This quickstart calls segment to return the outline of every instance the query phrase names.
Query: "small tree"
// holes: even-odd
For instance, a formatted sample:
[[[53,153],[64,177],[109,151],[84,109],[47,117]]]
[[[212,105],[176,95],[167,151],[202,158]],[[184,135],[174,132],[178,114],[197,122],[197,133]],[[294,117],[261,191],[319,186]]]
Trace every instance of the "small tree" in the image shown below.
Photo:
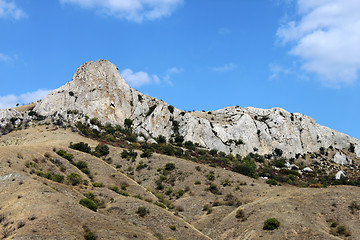
[[[95,149],[94,155],[98,157],[104,156],[109,154],[109,147],[105,144],[100,143],[100,144],[97,145]]]
[[[72,185],[74,186],[80,184],[82,181],[82,179],[81,175],[80,175],[76,173],[72,173],[68,175],[67,178],[68,182]]]
[[[79,203],[84,206],[90,209],[91,210],[96,212],[98,207],[97,206],[93,201],[87,198],[84,198],[80,200]]]
[[[266,230],[272,230],[276,229],[280,226],[280,222],[275,218],[271,218],[267,219],[264,223],[263,229]]]
[[[149,212],[145,207],[141,206],[140,206],[136,212],[140,217],[143,217]]]
[[[170,171],[174,170],[175,168],[175,164],[173,163],[167,163],[164,168],[165,170]]]
[[[124,120],[124,124],[126,128],[127,127],[129,129],[130,129],[133,122],[133,120],[127,118],[127,119]]]

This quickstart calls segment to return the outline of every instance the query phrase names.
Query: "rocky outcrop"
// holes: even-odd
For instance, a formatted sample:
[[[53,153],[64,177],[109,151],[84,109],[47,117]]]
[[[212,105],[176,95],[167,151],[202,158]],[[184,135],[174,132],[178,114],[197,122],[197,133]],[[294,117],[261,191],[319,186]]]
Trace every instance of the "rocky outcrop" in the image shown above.
[[[90,121],[87,119],[97,117],[101,122],[122,125],[127,117],[133,121],[133,128],[137,133],[141,133],[149,139],[162,135],[169,139],[178,135],[183,136],[185,141],[191,141],[210,149],[215,149],[229,153],[245,155],[251,152],[257,152],[262,155],[273,153],[276,149],[288,157],[309,152],[318,152],[320,147],[326,148],[330,146],[336,149],[347,150],[352,143],[356,155],[360,157],[360,142],[356,139],[318,124],[311,118],[298,113],[290,113],[280,108],[266,109],[260,109],[252,107],[230,107],[210,112],[184,112],[170,106],[165,102],[143,94],[129,87],[113,64],[105,60],[101,60],[94,62],[87,62],[80,66],[75,73],[72,81],[53,91],[37,104],[34,111],[40,115],[54,118],[66,119],[70,121]]]

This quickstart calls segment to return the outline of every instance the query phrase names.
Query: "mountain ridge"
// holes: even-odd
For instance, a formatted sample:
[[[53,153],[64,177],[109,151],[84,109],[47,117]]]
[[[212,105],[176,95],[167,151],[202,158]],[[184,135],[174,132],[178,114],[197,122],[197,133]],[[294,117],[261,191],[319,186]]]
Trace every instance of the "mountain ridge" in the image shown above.
[[[251,107],[228,107],[214,111],[202,112],[185,112],[173,107],[165,102],[144,94],[131,88],[121,76],[116,66],[106,60],[99,60],[95,62],[90,61],[83,64],[77,69],[73,76],[73,80],[54,90],[38,103],[33,110],[37,114],[49,118],[53,121],[67,121],[74,122],[79,121],[89,123],[91,118],[96,118],[103,123],[108,123],[124,126],[124,119],[131,119],[132,127],[137,134],[141,134],[148,140],[154,141],[158,136],[162,135],[169,140],[173,140],[178,136],[182,137],[184,141],[190,141],[208,149],[215,149],[228,153],[245,155],[254,152],[264,155],[273,153],[276,149],[280,149],[286,157],[294,157],[298,154],[303,154],[309,152],[317,152],[322,147],[326,148],[330,146],[340,150],[346,150],[353,145],[356,156],[360,156],[360,141],[347,135],[318,124],[311,118],[299,113],[290,113],[282,108],[262,109]],[[4,133],[24,121],[31,121],[31,117],[12,109],[0,110],[1,128],[0,133]]]

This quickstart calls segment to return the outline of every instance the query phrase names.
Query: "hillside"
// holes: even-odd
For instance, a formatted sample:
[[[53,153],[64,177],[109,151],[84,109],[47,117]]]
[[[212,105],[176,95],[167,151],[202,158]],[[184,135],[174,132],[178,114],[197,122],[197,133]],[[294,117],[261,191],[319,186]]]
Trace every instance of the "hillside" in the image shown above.
[[[359,140],[316,123],[312,118],[298,113],[290,113],[281,108],[265,109],[235,106],[213,111],[201,111],[186,112],[130,88],[113,64],[105,60],[84,63],[76,70],[72,81],[53,91],[42,100],[25,106],[0,110],[0,239],[9,239],[220,239],[360,239],[360,190],[360,144]],[[264,229],[265,220],[275,218],[281,223],[272,230]]]
[[[12,132],[0,138],[0,179],[1,197],[0,210],[3,239],[81,239],[88,229],[100,239],[259,239],[339,239],[330,233],[332,222],[345,226],[351,235],[347,239],[360,239],[358,200],[360,196],[359,188],[351,186],[332,186],[325,188],[300,188],[285,184],[278,186],[266,185],[265,180],[252,178],[220,168],[216,168],[191,161],[155,153],[149,158],[140,158],[140,153],[134,158],[121,157],[124,149],[110,146],[110,153],[102,158],[69,148],[70,142],[85,142],[94,150],[98,142],[81,136],[68,129],[64,129],[51,125],[45,125]],[[90,191],[100,208],[95,212],[79,204],[79,200],[88,196]],[[275,216],[281,223],[280,228],[270,231],[262,229],[264,221]],[[66,177],[72,173],[78,173],[82,178],[82,182],[73,186]],[[73,155],[73,164],[53,151],[63,150]],[[85,161],[90,172],[86,174],[76,167],[78,161]],[[141,205],[149,211],[144,217],[140,217],[136,212]],[[175,168],[164,172],[167,163],[174,163]],[[60,183],[53,179],[54,175],[64,176],[64,180]],[[217,185],[217,192],[206,190],[210,185]],[[162,189],[158,188],[160,176],[164,176]],[[236,214],[241,208],[242,213],[237,219]],[[114,192],[115,187],[119,188],[118,193]],[[183,194],[179,193],[183,189]]]

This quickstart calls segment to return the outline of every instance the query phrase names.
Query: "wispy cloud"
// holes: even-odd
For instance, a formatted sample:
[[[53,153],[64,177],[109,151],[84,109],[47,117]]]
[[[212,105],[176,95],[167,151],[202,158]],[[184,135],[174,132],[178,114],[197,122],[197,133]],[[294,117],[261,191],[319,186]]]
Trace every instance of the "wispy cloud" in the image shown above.
[[[237,68],[237,65],[232,63],[227,63],[229,64],[225,64],[221,66],[216,67],[212,67],[211,70],[217,72],[224,72],[231,71]]]
[[[130,69],[126,69],[121,72],[121,75],[125,80],[131,87],[139,87],[145,85],[151,84],[152,83],[159,84],[160,82],[160,78],[156,75],[151,75],[151,77],[148,73],[144,72],[134,72]]]
[[[11,60],[11,57],[7,55],[0,53],[0,61],[3,62],[7,62]]]
[[[309,73],[315,73],[325,83],[331,85],[336,85],[349,84],[355,81],[358,77],[358,72],[360,68],[360,0],[323,0],[319,1],[309,0],[297,0],[298,14],[300,18],[298,21],[290,21],[285,25],[279,28],[277,32],[278,38],[285,44],[292,44],[291,54],[300,58],[303,62],[302,69]]]
[[[172,75],[178,74],[184,71],[183,68],[173,67],[171,68],[169,68],[166,72],[165,76],[163,78],[167,84],[172,85],[173,85],[173,83],[171,79],[172,79]]]
[[[83,8],[91,9],[96,11],[101,14],[113,16],[118,18],[136,22],[141,22],[145,20],[152,20],[159,19],[163,17],[170,16],[174,10],[183,4],[184,0],[60,0],[61,3],[68,3],[78,5]]]
[[[272,80],[276,80],[280,79],[281,75],[288,75],[292,73],[292,70],[290,68],[286,68],[278,64],[270,64],[269,69],[270,67],[270,74],[269,79]]]
[[[230,30],[227,28],[222,28],[218,29],[218,32],[216,32],[220,35],[225,35],[230,33]]]
[[[14,107],[18,104],[27,104],[41,99],[52,91],[53,90],[39,89],[37,91],[33,92],[29,92],[19,95],[19,96],[11,94],[11,95],[4,96],[0,96],[0,109],[6,109],[4,108]]]
[[[27,14],[21,9],[17,7],[14,1],[4,0],[0,0],[0,18],[8,18],[12,19],[19,20],[23,18],[27,17]]]

